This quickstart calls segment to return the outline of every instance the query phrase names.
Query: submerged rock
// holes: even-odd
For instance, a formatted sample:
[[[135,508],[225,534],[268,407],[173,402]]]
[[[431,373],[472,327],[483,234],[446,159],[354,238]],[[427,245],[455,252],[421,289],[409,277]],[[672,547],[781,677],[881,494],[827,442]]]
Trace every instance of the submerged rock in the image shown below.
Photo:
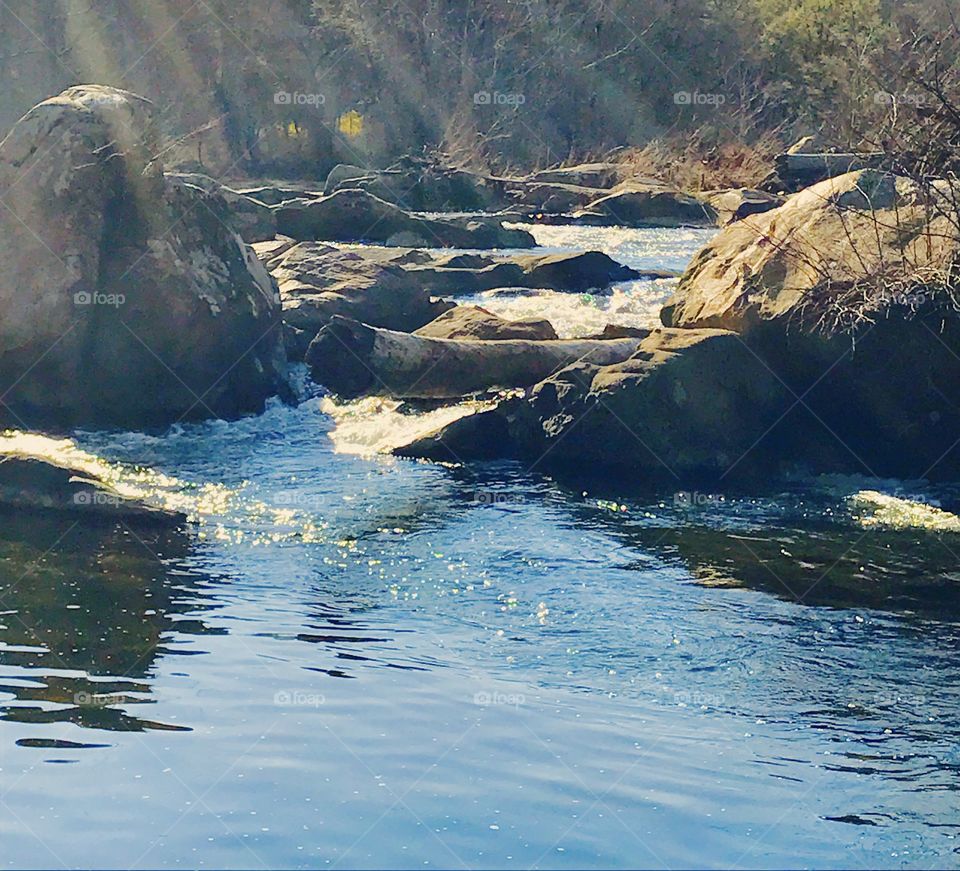
[[[174,525],[185,521],[184,515],[125,496],[115,490],[108,482],[91,475],[89,470],[64,463],[48,457],[32,456],[28,453],[0,453],[0,511],[53,511],[71,514],[79,520],[113,520],[164,525]]]
[[[306,358],[314,380],[346,399],[369,393],[399,398],[458,398],[487,390],[530,386],[571,363],[584,358],[607,364],[626,359],[637,349],[638,339],[604,341],[584,340],[534,341],[512,339],[486,342],[482,341],[434,339],[374,328],[337,316],[311,342]]]
[[[221,197],[162,174],[150,102],[124,91],[94,85],[74,87],[30,110],[0,145],[0,187],[7,191],[7,208],[0,213],[0,250],[5,266],[0,283],[0,380],[5,386],[4,402],[20,420],[57,425],[144,426],[212,416],[232,417],[261,410],[267,397],[285,388],[285,359],[282,348],[279,297],[271,278],[237,234],[227,229],[230,213]]]

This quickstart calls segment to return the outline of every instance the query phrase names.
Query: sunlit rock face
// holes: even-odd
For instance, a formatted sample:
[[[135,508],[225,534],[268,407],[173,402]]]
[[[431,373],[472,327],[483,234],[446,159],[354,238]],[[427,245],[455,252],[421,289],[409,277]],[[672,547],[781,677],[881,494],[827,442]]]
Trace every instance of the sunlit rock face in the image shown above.
[[[265,399],[283,388],[284,366],[278,293],[270,277],[226,222],[225,206],[219,196],[164,177],[150,102],[128,92],[94,85],[73,87],[29,111],[0,145],[0,188],[5,206],[0,213],[0,397],[15,421],[28,425],[148,426],[206,417],[232,417],[262,409]]]

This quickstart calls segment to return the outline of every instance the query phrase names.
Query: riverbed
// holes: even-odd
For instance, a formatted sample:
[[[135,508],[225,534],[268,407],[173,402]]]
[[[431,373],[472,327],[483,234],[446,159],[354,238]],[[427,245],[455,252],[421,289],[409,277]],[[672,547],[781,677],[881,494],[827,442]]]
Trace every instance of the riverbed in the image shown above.
[[[0,539],[0,867],[281,868],[946,867],[960,862],[960,523],[956,488],[838,476],[776,483],[764,492],[619,491],[615,483],[559,481],[517,462],[443,467],[378,455],[394,427],[419,425],[380,403],[341,407],[303,383],[299,408],[274,404],[258,418],[181,426],[161,434],[83,433],[45,449],[76,451],[113,470],[116,481],[191,515],[184,531],[86,527],[70,518],[4,519]],[[552,317],[562,335],[585,335],[608,321],[649,327],[672,285],[663,281],[623,284],[606,296],[544,294],[482,301],[503,315]],[[597,246],[635,268],[682,269],[710,231],[536,228],[545,251]]]

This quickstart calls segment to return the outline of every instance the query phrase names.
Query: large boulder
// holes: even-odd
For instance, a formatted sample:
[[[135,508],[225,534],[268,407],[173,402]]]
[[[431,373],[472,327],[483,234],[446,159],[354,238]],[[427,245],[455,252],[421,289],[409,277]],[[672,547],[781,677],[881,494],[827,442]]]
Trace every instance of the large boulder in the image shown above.
[[[351,398],[367,393],[398,398],[451,399],[491,390],[530,386],[578,360],[585,359],[607,364],[627,359],[640,343],[637,339],[533,341],[512,339],[489,341],[436,339],[379,329],[336,316],[311,343],[306,358],[314,380],[342,397]]]
[[[943,192],[940,207],[929,199],[930,191],[907,179],[867,169],[824,181],[788,199],[783,206],[726,227],[694,258],[662,316],[666,326],[742,329],[763,321],[799,316],[803,309],[811,309],[814,296],[830,287],[836,296],[883,273],[892,278],[945,270],[960,250],[960,240],[948,191]],[[879,295],[872,301],[881,308],[897,300]]]
[[[400,455],[430,459],[483,458],[493,455],[522,457],[541,465],[582,474],[615,473],[619,480],[664,479],[670,481],[717,480],[775,467],[780,455],[776,438],[765,443],[764,436],[790,406],[790,394],[734,333],[712,330],[683,331],[658,329],[646,337],[628,360],[610,365],[598,365],[599,361],[581,360],[537,384],[523,397],[504,400],[498,407],[457,421],[395,450]]]
[[[450,218],[442,220],[414,214],[362,190],[344,189],[321,199],[303,199],[286,202],[277,207],[278,232],[300,240],[316,240],[338,242],[369,242],[389,245],[468,248],[528,248],[536,246],[533,236],[525,231],[505,228],[499,219],[491,218]]]
[[[828,180],[791,197],[782,207],[727,227],[695,258],[661,316],[665,325],[691,329],[726,328],[738,331],[754,353],[795,394],[795,407],[781,426],[789,438],[784,455],[804,457],[817,469],[888,475],[953,478],[960,472],[960,413],[953,399],[960,388],[960,315],[950,286],[960,243],[955,197],[946,183],[924,184],[869,169]]]
[[[664,186],[633,182],[625,182],[574,215],[587,222],[632,227],[677,226],[708,226],[716,223],[717,215],[713,207],[704,200]]]
[[[415,335],[429,338],[450,339],[497,340],[513,339],[536,340],[557,340],[558,335],[549,321],[536,319],[507,320],[478,306],[459,305],[446,312],[429,324],[415,331]]]
[[[77,86],[33,108],[0,144],[0,188],[5,191],[5,207],[0,214],[0,257],[5,265],[0,282],[0,384],[4,385],[3,402],[20,421],[60,425],[159,425],[185,419],[255,413],[286,383],[278,289],[253,253],[230,228],[227,206],[218,195],[163,176],[150,103],[131,93],[98,86]]]

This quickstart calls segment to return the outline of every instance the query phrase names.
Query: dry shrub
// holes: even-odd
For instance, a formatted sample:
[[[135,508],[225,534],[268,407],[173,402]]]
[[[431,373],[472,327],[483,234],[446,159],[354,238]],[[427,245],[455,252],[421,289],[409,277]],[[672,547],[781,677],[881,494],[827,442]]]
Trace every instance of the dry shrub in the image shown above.
[[[644,147],[621,152],[618,161],[624,165],[624,177],[635,176],[656,178],[669,183],[682,190],[694,192],[739,187],[755,187],[769,174],[775,155],[783,151],[783,144],[776,134],[765,134],[752,143],[731,140],[712,144],[704,134],[699,133],[692,136],[680,134],[655,140]]]

